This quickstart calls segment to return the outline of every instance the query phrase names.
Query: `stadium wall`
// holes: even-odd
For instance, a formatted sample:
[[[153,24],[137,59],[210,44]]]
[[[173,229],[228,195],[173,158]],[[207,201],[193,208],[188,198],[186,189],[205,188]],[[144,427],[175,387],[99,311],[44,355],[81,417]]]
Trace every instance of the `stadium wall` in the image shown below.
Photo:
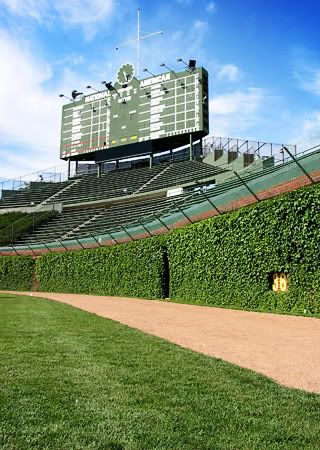
[[[8,290],[25,291],[31,290],[33,282],[35,265],[32,257],[28,256],[19,256],[15,257],[0,257],[0,289],[4,290]]]
[[[176,230],[161,236],[106,248],[43,255],[35,259],[35,272],[39,291],[49,291],[131,296],[146,298],[159,298],[168,296],[173,300],[255,310],[320,314],[320,217],[319,213],[320,199],[320,185],[312,185],[257,204]],[[0,258],[0,289],[20,289],[30,287],[33,269],[31,258],[18,257]],[[275,293],[272,289],[272,275],[276,272],[287,273],[289,292]]]
[[[206,199],[200,198],[197,203],[160,217],[156,219],[147,219],[141,223],[131,224],[103,234],[90,237],[27,245],[20,245],[0,247],[0,255],[39,255],[52,252],[63,252],[71,250],[78,250],[84,248],[95,248],[101,246],[112,246],[116,244],[127,242],[165,233],[170,230],[186,226],[191,222],[195,222],[224,213],[231,211],[274,197],[320,180],[320,151],[318,150],[312,153],[299,157],[298,161],[291,161],[285,164],[265,169],[261,171],[251,173],[245,172],[240,175],[240,180],[236,177],[219,185],[206,194]]]
[[[93,294],[150,298],[161,298],[163,289],[163,252],[161,242],[154,238],[111,247],[105,247],[97,249],[44,255],[36,259],[36,278],[40,291]]]

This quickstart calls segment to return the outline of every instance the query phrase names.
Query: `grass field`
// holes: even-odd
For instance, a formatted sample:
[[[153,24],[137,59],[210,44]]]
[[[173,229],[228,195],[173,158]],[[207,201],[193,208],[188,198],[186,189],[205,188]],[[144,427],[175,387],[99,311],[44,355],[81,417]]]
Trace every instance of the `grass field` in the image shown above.
[[[320,449],[320,396],[284,388],[263,377],[219,360],[201,355],[113,322],[59,303],[36,298],[1,295],[0,300],[0,450],[55,449],[134,450],[237,449]]]

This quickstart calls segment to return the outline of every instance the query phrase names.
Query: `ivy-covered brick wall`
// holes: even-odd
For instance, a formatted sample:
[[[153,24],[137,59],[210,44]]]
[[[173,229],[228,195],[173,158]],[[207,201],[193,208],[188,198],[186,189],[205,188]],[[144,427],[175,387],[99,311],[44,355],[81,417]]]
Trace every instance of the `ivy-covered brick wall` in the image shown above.
[[[105,295],[114,295],[150,298],[161,298],[162,294],[163,259],[161,243],[156,239],[147,239],[124,244],[91,250],[86,250],[62,253],[53,253],[44,255],[36,259],[36,275],[40,290],[45,291],[74,293],[83,293]]]
[[[170,270],[170,296],[176,299],[232,307],[299,312],[320,313],[320,185],[316,185],[300,189],[270,200],[227,214],[197,223],[169,234],[166,240]],[[271,277],[273,272],[288,272],[289,291],[285,293],[274,293],[271,288]]]
[[[31,288],[32,282],[42,291],[80,293],[127,296],[147,298],[159,298],[168,296],[172,299],[195,303],[204,303],[220,306],[275,311],[320,314],[320,184],[297,190],[270,200],[175,230],[165,235],[103,248],[62,253],[51,253],[36,258],[34,276],[33,271],[34,263],[30,257],[0,257],[0,289],[22,290]],[[271,290],[273,272],[285,272],[288,278],[289,292],[275,293]]]
[[[32,286],[34,270],[34,262],[31,256],[2,256],[0,259],[0,289],[5,290],[14,290],[21,291],[30,290]]]

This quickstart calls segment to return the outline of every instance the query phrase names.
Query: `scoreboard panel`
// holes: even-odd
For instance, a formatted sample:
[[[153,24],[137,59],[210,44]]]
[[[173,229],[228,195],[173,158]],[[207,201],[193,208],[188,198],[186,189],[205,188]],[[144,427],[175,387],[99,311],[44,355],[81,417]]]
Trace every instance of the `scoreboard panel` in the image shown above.
[[[72,157],[77,159],[88,154],[105,150],[104,154],[108,156],[108,149],[118,149],[121,158],[121,147],[151,141],[159,148],[159,143],[174,148],[187,142],[191,132],[196,139],[208,135],[208,74],[204,68],[189,69],[181,72],[172,71],[140,80],[134,77],[132,65],[126,64],[119,69],[116,83],[105,90],[84,96],[79,100],[63,106],[62,117],[60,158],[65,159]]]

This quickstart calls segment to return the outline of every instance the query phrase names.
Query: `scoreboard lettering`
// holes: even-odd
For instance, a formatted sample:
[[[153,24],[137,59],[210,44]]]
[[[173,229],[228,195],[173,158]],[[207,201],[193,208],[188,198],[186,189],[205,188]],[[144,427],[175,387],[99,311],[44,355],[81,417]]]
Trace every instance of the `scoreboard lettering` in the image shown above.
[[[107,85],[108,89],[103,91],[84,96],[80,100],[64,105],[62,113],[61,142],[61,158],[65,159],[95,152],[119,147],[119,158],[121,154],[121,147],[148,141],[163,143],[168,146],[178,146],[191,133],[197,138],[204,136],[208,133],[208,76],[205,68],[197,68],[180,72],[170,72],[140,80],[134,78],[134,67],[130,64],[125,64],[119,69],[116,83]]]

